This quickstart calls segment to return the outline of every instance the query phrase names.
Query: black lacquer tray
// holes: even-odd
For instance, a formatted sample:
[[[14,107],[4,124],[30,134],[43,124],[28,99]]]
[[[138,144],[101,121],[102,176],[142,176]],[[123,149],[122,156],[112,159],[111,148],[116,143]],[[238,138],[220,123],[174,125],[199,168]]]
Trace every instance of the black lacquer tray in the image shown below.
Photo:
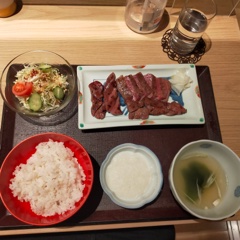
[[[168,179],[168,173],[171,162],[178,150],[184,145],[192,141],[203,139],[210,139],[222,142],[221,135],[211,81],[210,71],[207,66],[196,66],[206,124],[197,125],[174,125],[123,127],[116,128],[85,130],[78,130],[78,116],[76,112],[70,119],[63,123],[53,126],[41,126],[33,124],[13,112],[4,104],[2,123],[2,138],[0,154],[0,162],[2,163],[5,157],[12,148],[18,143],[28,137],[35,134],[52,131],[62,133],[71,136],[80,142],[86,149],[90,155],[94,168],[95,179],[92,191],[89,198],[82,209],[71,218],[57,226],[73,226],[122,223],[160,221],[193,219],[194,217],[182,209],[172,196],[169,186]],[[99,172],[100,166],[107,154],[114,146],[128,142],[143,145],[151,149],[158,157],[162,166],[164,178],[164,184],[161,192],[155,201],[137,210],[131,210],[122,208],[114,204],[101,188],[99,180]],[[0,234],[3,229],[7,230],[16,229],[34,229],[35,227],[27,225],[16,219],[7,212],[1,201],[0,204]],[[78,103],[76,98],[76,105]]]

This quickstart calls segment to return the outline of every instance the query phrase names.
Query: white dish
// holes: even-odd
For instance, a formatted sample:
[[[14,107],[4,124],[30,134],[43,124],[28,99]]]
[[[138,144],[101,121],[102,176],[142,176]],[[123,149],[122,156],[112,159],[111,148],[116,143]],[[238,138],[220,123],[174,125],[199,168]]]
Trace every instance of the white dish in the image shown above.
[[[117,146],[110,151],[100,167],[100,182],[103,189],[113,202],[122,207],[132,209],[139,208],[153,201],[160,193],[163,183],[163,174],[159,160],[155,154],[149,149],[147,147],[130,143],[126,143]]]
[[[126,126],[149,125],[155,125],[188,124],[204,124],[205,122],[201,100],[198,94],[198,83],[195,65],[191,64],[173,64],[169,65],[150,65],[138,67],[125,65],[111,66],[78,66],[77,69],[79,95],[78,108],[78,125],[79,129],[85,129],[104,128]],[[187,75],[191,78],[192,82],[190,87],[182,92],[182,98],[184,105],[188,112],[182,115],[168,116],[163,115],[155,116],[151,116],[146,120],[137,120],[139,119],[129,120],[127,115],[114,116],[108,113],[107,113],[105,118],[102,120],[97,119],[91,115],[91,94],[88,85],[92,82],[96,80],[100,81],[103,85],[110,73],[114,72],[116,76],[134,74],[141,72],[144,74],[151,73],[157,77],[168,78],[174,75],[177,71],[182,69],[185,70]],[[171,101],[171,97],[169,97],[169,101]]]

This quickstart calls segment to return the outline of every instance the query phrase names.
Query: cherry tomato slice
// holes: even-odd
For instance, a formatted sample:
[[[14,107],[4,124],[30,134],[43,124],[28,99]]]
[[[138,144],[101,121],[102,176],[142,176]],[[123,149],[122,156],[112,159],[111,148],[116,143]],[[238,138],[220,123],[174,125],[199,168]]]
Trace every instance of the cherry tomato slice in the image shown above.
[[[25,97],[29,96],[32,92],[33,87],[33,83],[30,82],[24,83],[17,82],[17,83],[13,85],[12,90],[13,94],[17,96],[21,96]]]

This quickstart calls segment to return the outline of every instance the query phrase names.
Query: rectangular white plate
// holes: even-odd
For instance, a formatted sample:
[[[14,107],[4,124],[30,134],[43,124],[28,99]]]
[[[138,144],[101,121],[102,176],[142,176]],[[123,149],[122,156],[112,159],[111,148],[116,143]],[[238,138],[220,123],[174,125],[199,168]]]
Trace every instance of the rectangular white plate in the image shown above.
[[[105,128],[125,126],[150,125],[155,125],[188,124],[204,124],[205,122],[201,100],[198,93],[198,83],[195,65],[191,64],[173,64],[169,65],[152,65],[142,66],[137,68],[132,66],[125,65],[111,66],[77,66],[78,87],[79,91],[78,108],[78,125],[79,129],[84,129]],[[182,98],[184,102],[184,107],[187,109],[187,113],[182,115],[170,116],[161,115],[157,116],[151,116],[146,120],[129,120],[127,115],[114,116],[108,113],[107,113],[105,118],[102,120],[97,119],[91,115],[91,94],[88,86],[92,81],[99,80],[103,85],[108,76],[113,72],[117,75],[115,76],[134,74],[141,72],[145,74],[149,73],[153,74],[157,77],[168,78],[175,74],[180,69],[186,70],[186,74],[193,80],[190,87],[182,92]],[[170,103],[172,101],[170,96],[169,101]]]

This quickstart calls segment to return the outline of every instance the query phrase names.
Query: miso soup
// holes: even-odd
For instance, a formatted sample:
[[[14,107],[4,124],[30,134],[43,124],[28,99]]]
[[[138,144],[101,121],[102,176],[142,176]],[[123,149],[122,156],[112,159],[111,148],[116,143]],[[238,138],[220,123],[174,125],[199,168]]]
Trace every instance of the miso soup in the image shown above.
[[[227,179],[224,170],[218,162],[213,157],[200,153],[196,153],[185,157],[176,162],[173,174],[173,178],[176,189],[182,201],[187,205],[194,205],[199,208],[203,209],[207,209],[212,208],[216,206],[220,203],[226,192],[227,186]]]

